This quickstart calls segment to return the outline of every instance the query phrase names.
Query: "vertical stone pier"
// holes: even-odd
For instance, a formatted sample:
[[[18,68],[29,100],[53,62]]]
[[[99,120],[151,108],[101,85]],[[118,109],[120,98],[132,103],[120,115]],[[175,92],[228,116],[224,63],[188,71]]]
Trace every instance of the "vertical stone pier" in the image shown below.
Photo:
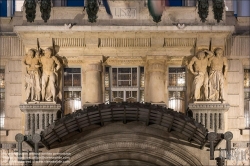
[[[152,104],[156,103],[155,104],[161,103],[164,104],[165,98],[164,94],[165,90],[164,91],[165,85],[165,74],[164,76],[165,70],[165,58],[161,56],[148,56],[147,58],[148,68],[147,66],[148,78],[148,101],[152,103]]]

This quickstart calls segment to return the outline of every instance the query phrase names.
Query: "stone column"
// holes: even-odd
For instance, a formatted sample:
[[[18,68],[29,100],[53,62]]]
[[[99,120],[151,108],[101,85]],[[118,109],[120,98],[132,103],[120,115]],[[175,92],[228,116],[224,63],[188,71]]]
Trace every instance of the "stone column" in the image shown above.
[[[148,61],[148,77],[149,75],[148,84],[148,98],[149,102],[156,103],[164,103],[165,98],[164,96],[165,88],[164,84],[165,80],[164,78],[165,68],[165,60],[163,59],[153,59],[149,58]]]
[[[101,69],[101,63],[100,62],[96,63],[88,64],[86,69],[85,72],[86,87],[85,89],[86,103],[101,103],[101,73],[100,75]]]

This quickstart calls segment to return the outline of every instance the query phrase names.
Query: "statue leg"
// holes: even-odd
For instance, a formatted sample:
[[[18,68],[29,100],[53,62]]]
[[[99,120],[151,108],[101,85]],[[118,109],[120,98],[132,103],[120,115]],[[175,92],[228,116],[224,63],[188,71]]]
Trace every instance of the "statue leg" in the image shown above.
[[[208,76],[206,73],[204,76],[204,81],[203,86],[204,84],[204,90],[205,100],[208,100]]]
[[[46,100],[45,99],[46,85],[48,81],[48,76],[47,75],[43,75],[42,78],[42,101]]]
[[[41,93],[40,95],[41,91],[40,82],[40,78],[38,74],[38,72],[35,76],[35,91],[36,89],[35,94],[35,99],[38,101],[40,101],[40,97]]]
[[[51,90],[53,101],[56,102],[55,98],[56,100],[56,94],[55,81],[55,75],[53,74],[51,74],[49,80],[50,78],[49,82],[49,85]]]
[[[202,77],[199,75],[195,77],[194,82],[194,86],[193,84],[194,88],[194,99],[195,101],[199,99],[200,99],[200,91],[203,81],[203,77]]]
[[[223,75],[220,79],[219,84],[219,93],[221,101],[225,101],[224,96],[224,80]]]

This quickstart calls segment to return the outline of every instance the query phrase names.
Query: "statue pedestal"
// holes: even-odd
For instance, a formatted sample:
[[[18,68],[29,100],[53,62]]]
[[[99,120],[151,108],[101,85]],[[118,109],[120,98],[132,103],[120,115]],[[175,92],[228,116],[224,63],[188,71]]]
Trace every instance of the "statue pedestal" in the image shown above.
[[[40,132],[44,130],[48,125],[54,122],[57,118],[57,113],[61,108],[61,106],[62,105],[51,102],[30,102],[27,104],[23,104],[19,105],[20,110],[25,113],[25,135],[37,133],[40,134]]]
[[[214,131],[215,132],[220,132],[224,133],[226,129],[225,128],[225,121],[226,117],[225,116],[225,112],[229,110],[230,106],[228,103],[222,103],[219,101],[196,101],[198,102],[190,103],[188,106],[190,110],[191,110],[193,114],[193,118],[198,122],[204,125],[209,131],[210,132]]]

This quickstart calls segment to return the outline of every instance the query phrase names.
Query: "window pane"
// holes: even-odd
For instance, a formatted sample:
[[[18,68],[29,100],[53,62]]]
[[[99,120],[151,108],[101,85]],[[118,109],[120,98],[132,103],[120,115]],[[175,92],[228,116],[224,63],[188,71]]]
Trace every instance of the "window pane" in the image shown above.
[[[174,111],[183,112],[184,114],[185,110],[185,92],[181,91],[178,91],[174,92],[169,92],[169,108],[176,110]]]
[[[64,91],[64,99],[71,98],[73,97],[73,95],[72,91]]]
[[[244,69],[244,87],[250,87],[250,69]]]
[[[64,86],[72,86],[72,74],[66,74],[68,75],[64,75]]]
[[[0,69],[0,88],[5,88],[5,69]]]
[[[133,68],[132,71],[132,86],[137,86],[137,68]]]
[[[140,87],[144,87],[144,67],[140,67]]]
[[[246,120],[246,127],[249,128],[250,128],[250,92],[245,92],[244,95],[245,95],[244,104],[244,112]]]
[[[186,82],[185,75],[185,68],[169,68],[169,86],[185,86]]]
[[[113,68],[112,71],[112,83],[115,88],[117,85],[117,68]]]
[[[73,74],[73,86],[81,86],[81,74]]]

